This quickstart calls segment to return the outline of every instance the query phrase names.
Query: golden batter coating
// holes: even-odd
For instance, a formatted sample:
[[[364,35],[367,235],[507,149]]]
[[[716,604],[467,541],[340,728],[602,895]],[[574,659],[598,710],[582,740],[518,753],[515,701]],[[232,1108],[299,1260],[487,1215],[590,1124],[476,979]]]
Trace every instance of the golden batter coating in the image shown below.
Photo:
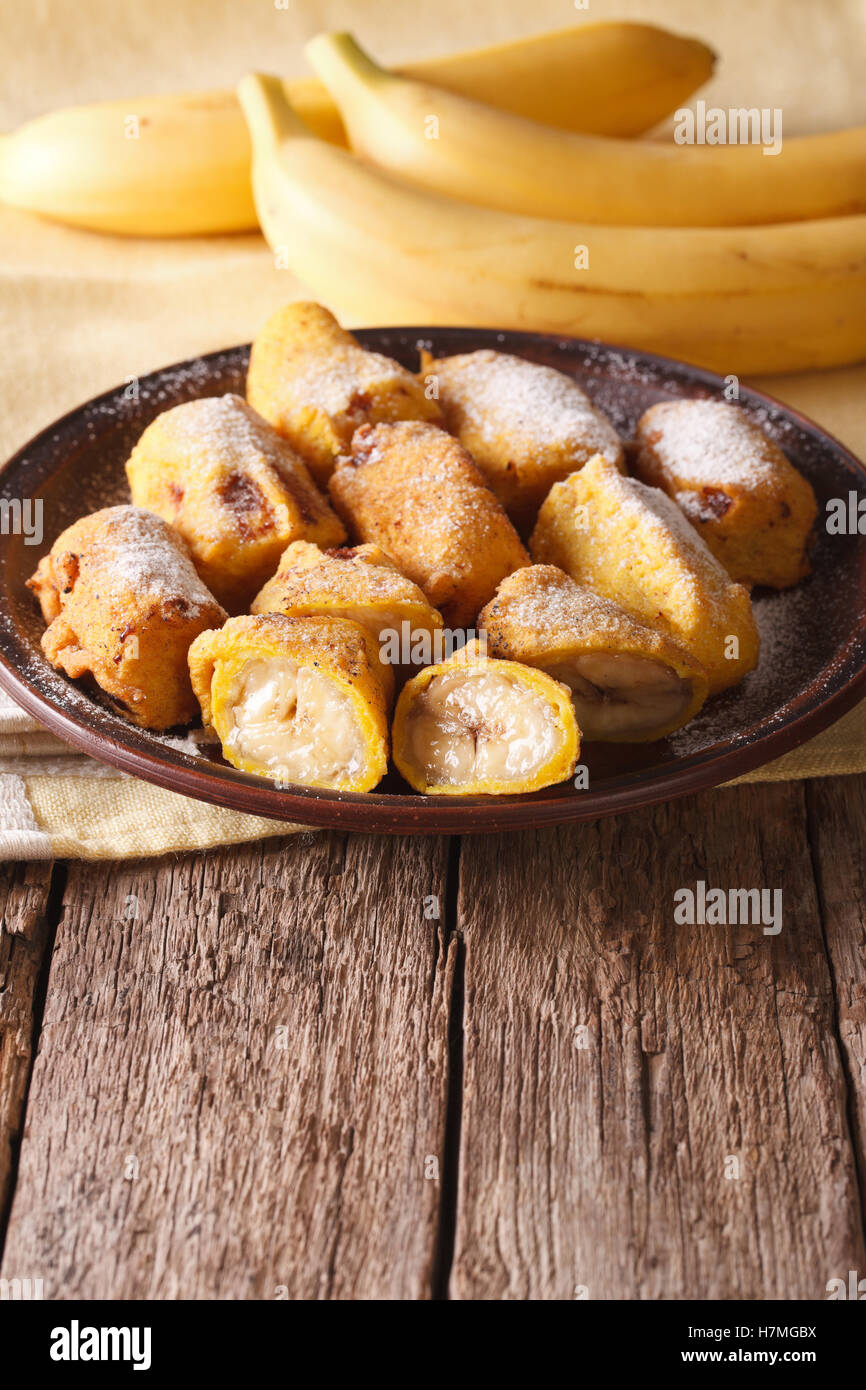
[[[508,576],[480,615],[479,624],[486,632],[489,655],[538,667],[569,687],[580,728],[585,739],[616,742],[641,742],[660,739],[687,723],[701,707],[709,690],[706,675],[699,663],[672,639],[632,617],[617,604],[578,584],[554,565],[533,565]]]
[[[488,657],[474,640],[445,661],[426,668],[404,686],[397,703],[393,726],[394,761],[403,777],[418,792],[434,795],[498,795],[530,792],[563,781],[573,774],[580,748],[580,734],[568,688],[536,668]]]
[[[493,593],[503,577],[530,561],[519,537],[466,450],[446,432],[420,421],[362,427],[354,437],[351,456],[341,458],[329,486],[335,507],[359,539],[379,545],[392,557],[399,570],[422,589],[430,603],[441,611],[448,628],[466,627]]]
[[[436,400],[426,398],[424,385],[399,363],[379,353],[365,350],[323,305],[299,302],[287,305],[269,319],[252,344],[247,383],[247,399],[304,458],[317,482],[324,488],[332,472],[337,455],[348,451],[355,430],[365,424],[413,419],[442,423]]]
[[[246,611],[253,596],[274,571],[286,544],[303,538],[326,546],[340,544],[346,533],[327,501],[317,489],[304,463],[267,423],[238,396],[230,394],[185,403],[159,415],[144,432],[125,466],[134,503],[160,514],[178,530],[188,544],[200,576],[230,612]]]
[[[131,506],[118,506],[101,510],[77,521],[59,536],[28,584],[37,597],[48,625],[40,643],[50,663],[74,679],[90,676],[128,720],[144,728],[160,730],[189,722],[198,711],[187,668],[187,652],[194,638],[204,630],[224,621],[226,614],[198,577],[183,540],[158,516]]]
[[[220,740],[225,758],[238,769],[290,785],[296,784],[356,792],[372,790],[386,773],[388,753],[388,732],[386,702],[374,640],[365,628],[347,619],[327,616],[295,617],[269,614],[231,618],[221,629],[202,633],[189,650],[189,669],[205,725],[212,727]]]
[[[658,403],[646,411],[637,425],[635,472],[646,482],[664,490],[674,500],[733,579],[747,585],[766,585],[780,589],[792,586],[810,572],[808,545],[818,510],[813,488],[742,408],[715,400],[683,400]]]
[[[252,604],[252,613],[276,612],[294,615],[327,614],[353,619],[371,631],[382,664],[389,700],[393,697],[395,669],[394,653],[411,655],[412,646],[418,636],[430,637],[444,626],[441,615],[428,602],[419,587],[399,573],[390,557],[377,546],[367,545],[324,551],[307,542],[295,542],[284,552],[276,575],[266,584]]]
[[[598,452],[622,469],[623,446],[612,424],[570,377],[558,370],[507,354],[482,349],[472,353],[438,359],[422,352],[422,381],[435,383],[447,427],[469,451],[490,486],[522,534],[530,528],[551,486],[579,469]]]
[[[557,565],[579,583],[616,602],[628,612],[678,641],[706,670],[711,694],[738,683],[758,662],[759,638],[747,589],[732,581],[678,508],[665,493],[619,473],[615,466],[598,456],[577,473],[553,487],[542,508],[529,546],[535,562]]]

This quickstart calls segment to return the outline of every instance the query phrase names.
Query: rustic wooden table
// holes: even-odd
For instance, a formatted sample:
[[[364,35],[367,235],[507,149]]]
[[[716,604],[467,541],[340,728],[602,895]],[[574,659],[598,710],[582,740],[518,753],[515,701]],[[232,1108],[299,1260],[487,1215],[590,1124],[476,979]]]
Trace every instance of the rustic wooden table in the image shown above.
[[[42,1278],[46,1298],[825,1298],[827,1280],[866,1270],[866,776],[735,788],[575,829],[455,841],[318,834],[162,861],[6,867],[0,887],[7,933],[0,938],[0,1196],[4,1278]],[[783,887],[785,924],[777,937],[756,927],[677,926],[673,893],[700,878],[712,886]]]

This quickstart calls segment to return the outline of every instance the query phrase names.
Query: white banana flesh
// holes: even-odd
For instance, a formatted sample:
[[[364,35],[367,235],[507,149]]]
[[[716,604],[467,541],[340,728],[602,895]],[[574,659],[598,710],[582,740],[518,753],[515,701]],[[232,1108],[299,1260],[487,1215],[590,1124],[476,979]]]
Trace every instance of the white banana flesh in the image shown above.
[[[567,663],[545,667],[549,674],[569,687],[581,732],[587,740],[616,741],[643,740],[656,730],[668,727],[683,716],[691,703],[693,687],[662,662],[614,653],[592,652],[577,656]]]
[[[422,192],[313,137],[292,112],[278,80],[252,74],[238,87],[254,146],[253,178],[257,209],[266,238],[313,293],[350,320],[382,324],[465,324],[603,338],[682,358],[727,374],[791,371],[845,364],[866,357],[866,215],[748,228],[632,228],[591,225],[513,215]]]
[[[541,697],[501,673],[469,671],[437,675],[418,698],[410,718],[409,737],[412,758],[425,773],[428,786],[459,785],[481,781],[523,781],[552,758],[560,736],[549,706]]]
[[[228,702],[233,725],[225,740],[226,747],[259,766],[263,775],[286,782],[324,786],[341,785],[363,767],[363,740],[349,699],[322,672],[274,658],[249,661],[233,682]]]

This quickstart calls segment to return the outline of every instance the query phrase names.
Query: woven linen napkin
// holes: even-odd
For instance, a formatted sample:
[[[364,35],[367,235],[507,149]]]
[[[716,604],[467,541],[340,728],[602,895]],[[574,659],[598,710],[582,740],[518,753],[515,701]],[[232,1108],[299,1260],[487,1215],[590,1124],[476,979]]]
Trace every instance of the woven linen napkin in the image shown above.
[[[866,13],[860,0],[834,0],[832,7],[807,0],[729,0],[725,6],[672,0],[594,0],[590,13],[552,0],[497,0],[466,7],[462,0],[439,0],[436,10],[384,0],[261,0],[150,0],[146,7],[128,0],[43,0],[33,6],[0,0],[0,25],[10,54],[0,98],[0,131],[57,106],[150,92],[232,86],[251,67],[301,75],[303,43],[319,29],[352,28],[386,62],[450,51],[581,22],[634,19],[700,35],[722,56],[717,75],[700,95],[711,104],[783,107],[786,135],[866,121],[866,92],[856,60],[866,41]],[[272,309],[305,292],[288,272],[278,269],[258,234],[166,241],[105,237],[43,222],[20,213],[0,208],[0,461],[67,410],[105,389],[175,360],[249,340]],[[216,808],[149,785],[75,754],[0,695],[0,850],[6,858],[122,858],[236,843],[286,833],[299,827]],[[816,419],[862,457],[866,454],[866,366],[755,383]],[[787,779],[866,770],[866,702],[816,739],[741,780]]]

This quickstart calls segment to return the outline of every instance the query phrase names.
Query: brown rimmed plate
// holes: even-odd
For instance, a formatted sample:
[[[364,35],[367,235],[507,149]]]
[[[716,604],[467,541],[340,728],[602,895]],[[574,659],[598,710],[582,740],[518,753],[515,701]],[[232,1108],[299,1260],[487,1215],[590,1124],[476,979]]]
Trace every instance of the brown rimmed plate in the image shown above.
[[[353,794],[280,787],[229,767],[214,749],[191,751],[183,730],[167,737],[140,730],[48,666],[38,642],[44,625],[25,582],[61,530],[84,513],[128,500],[123,465],[136,439],[158,413],[185,400],[232,391],[243,395],[248,349],[239,346],[158,371],[138,381],[138,389],[118,388],[76,409],[34,438],[0,473],[0,500],[43,499],[43,535],[40,545],[26,544],[22,535],[6,535],[0,544],[0,684],[46,728],[87,754],[133,774],[191,797],[267,817],[316,825],[396,833],[490,831],[585,820],[664,800],[727,781],[787,752],[826,727],[866,694],[866,552],[857,534],[828,535],[825,524],[827,500],[866,494],[866,467],[812,422],[760,392],[741,387],[739,401],[776,440],[817,491],[820,511],[812,577],[786,594],[755,591],[755,610],[762,636],[761,665],[739,687],[714,698],[688,727],[668,739],[647,745],[585,745],[581,755],[590,785],[579,791],[570,783],[528,795],[495,798],[421,797],[411,793],[394,770],[374,793]],[[565,370],[606,411],[626,438],[647,406],[661,399],[721,397],[726,383],[711,373],[672,360],[594,342],[532,334],[463,328],[361,330],[359,340],[417,370],[419,346],[441,356],[491,347]]]

